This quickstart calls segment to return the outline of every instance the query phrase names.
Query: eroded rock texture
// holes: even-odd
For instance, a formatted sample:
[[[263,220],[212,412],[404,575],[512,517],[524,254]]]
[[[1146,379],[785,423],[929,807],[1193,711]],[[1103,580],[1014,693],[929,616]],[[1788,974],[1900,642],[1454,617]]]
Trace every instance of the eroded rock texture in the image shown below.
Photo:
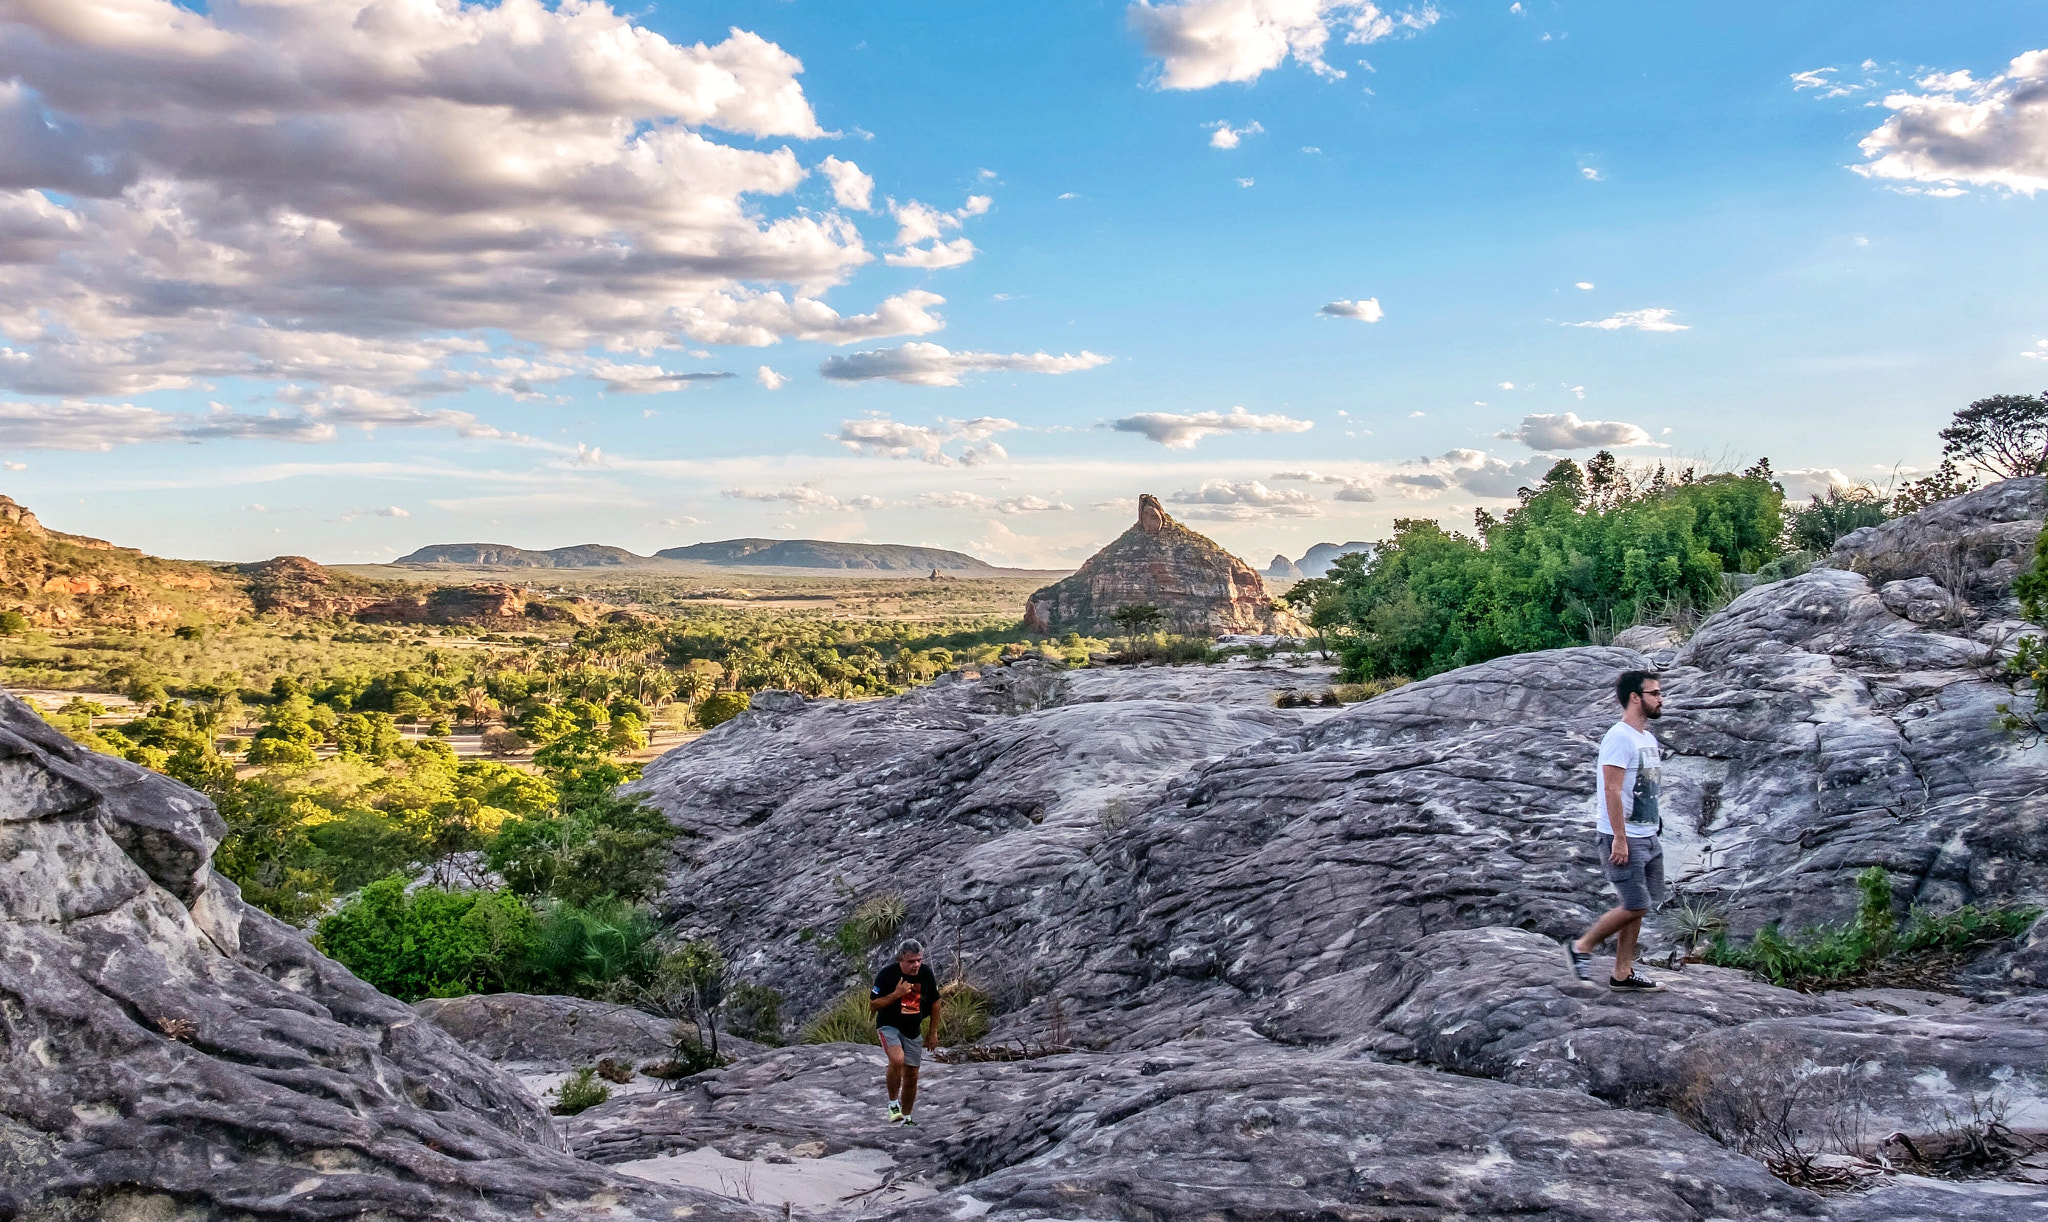
[[[205,799],[167,778],[74,746],[13,697],[0,697],[0,1172],[0,1218],[89,1219],[598,1218],[747,1217],[754,1211],[704,1194],[643,1184],[571,1158],[536,1100],[403,1004],[377,992],[313,950],[300,933],[247,906],[208,863],[223,826]]]
[[[1047,634],[1079,631],[1103,636],[1117,630],[1110,616],[1123,606],[1157,606],[1163,617],[1160,626],[1172,631],[1204,633],[1267,633],[1293,630],[1292,616],[1275,613],[1262,579],[1248,564],[1166,514],[1156,497],[1143,495],[1136,523],[1066,578],[1031,595],[1024,618],[1029,631]]]

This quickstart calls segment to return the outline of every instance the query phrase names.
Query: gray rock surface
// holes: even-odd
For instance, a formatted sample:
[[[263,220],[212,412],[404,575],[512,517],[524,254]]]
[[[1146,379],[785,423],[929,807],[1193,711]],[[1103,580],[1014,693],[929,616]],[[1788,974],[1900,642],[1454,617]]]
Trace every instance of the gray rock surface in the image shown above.
[[[414,1013],[316,953],[301,934],[250,907],[207,863],[223,827],[209,803],[174,781],[71,744],[15,698],[0,696],[0,1216],[35,1218],[323,1219],[334,1218],[501,1219],[515,1217],[670,1219],[682,1208],[708,1219],[761,1216],[708,1194],[643,1184],[571,1158],[538,1104],[509,1079]]]
[[[542,1070],[568,1070],[611,1057],[634,1066],[669,1056],[673,1023],[632,1007],[571,997],[518,994],[495,994],[421,1000],[413,1008],[472,1052],[490,1061]]]

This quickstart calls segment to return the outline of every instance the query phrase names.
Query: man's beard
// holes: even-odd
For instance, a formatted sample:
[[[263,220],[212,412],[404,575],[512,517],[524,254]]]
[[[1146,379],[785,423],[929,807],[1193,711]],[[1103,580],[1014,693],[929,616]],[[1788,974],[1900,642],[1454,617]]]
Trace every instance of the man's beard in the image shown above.
[[[1662,708],[1661,704],[1657,706],[1651,706],[1644,704],[1644,712],[1647,719],[1659,719],[1662,715]]]

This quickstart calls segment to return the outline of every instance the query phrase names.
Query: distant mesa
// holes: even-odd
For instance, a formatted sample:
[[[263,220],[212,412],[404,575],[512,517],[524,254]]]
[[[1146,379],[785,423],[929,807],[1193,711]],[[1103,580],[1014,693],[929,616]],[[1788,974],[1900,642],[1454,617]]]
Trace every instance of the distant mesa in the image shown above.
[[[545,550],[538,550],[488,543],[428,545],[394,561],[395,565],[562,569],[625,567],[646,563],[648,559],[621,548],[598,544],[584,544]]]
[[[1375,549],[1372,543],[1353,541],[1339,545],[1331,543],[1319,543],[1310,547],[1301,559],[1294,563],[1300,577],[1311,578],[1327,576],[1335,562],[1340,556],[1356,553],[1372,553]]]
[[[804,539],[788,540],[749,538],[695,544],[657,551],[657,558],[733,567],[764,567],[901,572],[995,572],[994,566],[967,554],[944,549],[904,545],[849,543]]]
[[[1027,630],[1047,635],[1072,631],[1105,636],[1118,630],[1110,617],[1121,607],[1141,605],[1156,606],[1162,613],[1162,627],[1172,631],[1205,634],[1294,632],[1297,627],[1285,611],[1276,611],[1262,579],[1251,567],[1206,537],[1170,518],[1154,495],[1140,496],[1138,522],[1088,560],[1074,574],[1031,595],[1024,622]]]
[[[1264,574],[1267,578],[1283,580],[1300,580],[1303,575],[1296,563],[1282,554],[1276,554],[1268,566]]]

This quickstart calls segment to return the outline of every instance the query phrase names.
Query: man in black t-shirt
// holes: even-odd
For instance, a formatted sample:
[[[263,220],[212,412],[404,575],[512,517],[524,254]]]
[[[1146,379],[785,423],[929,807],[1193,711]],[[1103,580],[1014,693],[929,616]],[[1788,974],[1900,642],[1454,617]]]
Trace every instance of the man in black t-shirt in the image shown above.
[[[912,939],[900,944],[895,962],[877,974],[869,1004],[876,1017],[877,1033],[888,1060],[886,1079],[889,1122],[915,1125],[911,1115],[915,1103],[923,1044],[920,1033],[928,1019],[935,1047],[939,1028],[940,990],[934,974],[923,962],[923,947]]]

